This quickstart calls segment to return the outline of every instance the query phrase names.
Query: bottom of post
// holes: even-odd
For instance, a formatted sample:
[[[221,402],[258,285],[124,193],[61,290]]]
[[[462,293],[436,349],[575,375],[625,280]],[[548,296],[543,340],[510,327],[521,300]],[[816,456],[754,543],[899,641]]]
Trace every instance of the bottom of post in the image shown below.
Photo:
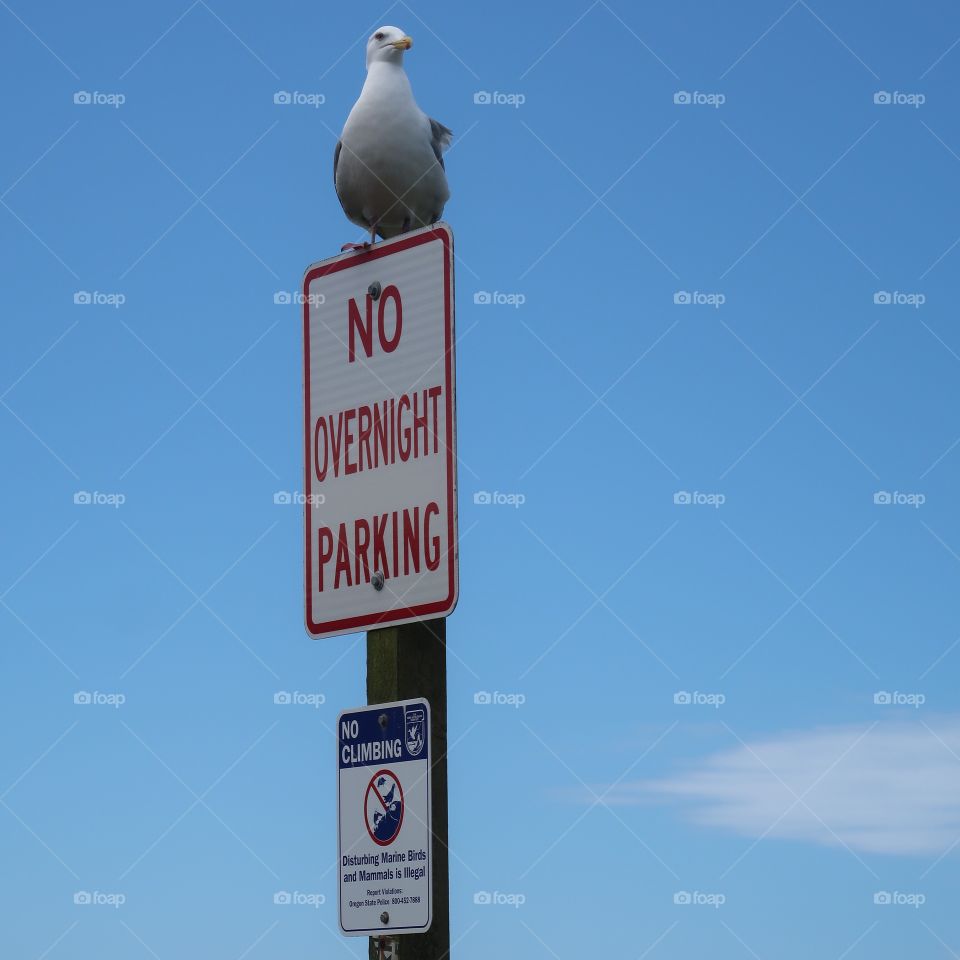
[[[432,840],[433,916],[430,929],[426,933],[369,939],[369,959],[377,960],[448,960],[450,952],[449,907],[446,633],[446,618],[430,620],[370,631],[367,635],[367,703],[374,704],[423,697],[430,703],[432,760],[431,764],[433,836]],[[382,955],[381,950],[392,941],[393,954]]]

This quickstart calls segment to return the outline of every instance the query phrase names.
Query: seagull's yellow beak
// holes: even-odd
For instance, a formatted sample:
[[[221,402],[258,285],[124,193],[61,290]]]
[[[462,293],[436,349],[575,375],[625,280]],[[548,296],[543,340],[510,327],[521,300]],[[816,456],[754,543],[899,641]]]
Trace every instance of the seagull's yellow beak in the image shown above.
[[[411,36],[405,36],[399,40],[392,42],[392,46],[400,50],[409,50],[412,46],[413,42]]]

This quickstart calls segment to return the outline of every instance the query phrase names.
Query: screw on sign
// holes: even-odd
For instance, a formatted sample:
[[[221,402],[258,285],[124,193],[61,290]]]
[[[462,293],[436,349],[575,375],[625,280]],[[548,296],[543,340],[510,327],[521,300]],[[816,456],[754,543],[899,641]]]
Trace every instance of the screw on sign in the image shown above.
[[[388,846],[396,840],[402,826],[404,813],[403,792],[399,780],[393,772],[387,769],[383,769],[374,774],[370,779],[365,796],[365,814],[368,832],[372,840],[380,846]]]

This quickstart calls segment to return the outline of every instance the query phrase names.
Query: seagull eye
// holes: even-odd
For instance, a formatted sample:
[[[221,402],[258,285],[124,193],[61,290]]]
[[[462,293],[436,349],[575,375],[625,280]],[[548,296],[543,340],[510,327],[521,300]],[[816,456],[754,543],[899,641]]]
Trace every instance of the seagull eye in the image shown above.
[[[382,33],[379,33],[375,34],[374,39],[381,41],[383,40],[385,35]]]

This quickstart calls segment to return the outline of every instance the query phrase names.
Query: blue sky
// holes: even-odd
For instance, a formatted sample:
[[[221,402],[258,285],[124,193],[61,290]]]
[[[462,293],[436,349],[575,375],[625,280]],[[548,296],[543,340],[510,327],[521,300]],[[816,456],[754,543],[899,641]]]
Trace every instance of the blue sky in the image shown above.
[[[957,314],[960,14],[951,4],[677,3],[645,6],[561,1],[540,12],[497,1],[480,8],[441,4],[11,3],[0,3],[4,146],[0,166],[4,346],[0,353],[0,440],[3,446],[0,571],[0,834],[3,955],[23,959],[365,956],[365,944],[336,933],[334,718],[364,700],[363,635],[311,642],[302,629],[301,511],[273,501],[301,481],[301,331],[298,307],[281,302],[308,265],[360,237],[342,215],[331,185],[332,146],[363,81],[363,40],[379,24],[397,24],[415,38],[405,63],[421,107],[455,130],[446,218],[456,232],[461,599],[448,625],[453,955],[685,957],[954,957],[960,945],[955,899],[960,831],[960,706],[957,695],[960,550]],[[521,506],[475,504],[478,491],[516,494]],[[277,91],[305,93],[320,105],[274,104]],[[474,703],[480,691],[512,695],[512,705]],[[513,894],[512,903],[475,904],[478,892]],[[303,705],[274,703],[279,691],[306,693]],[[274,904],[279,891],[304,893],[300,903]]]

